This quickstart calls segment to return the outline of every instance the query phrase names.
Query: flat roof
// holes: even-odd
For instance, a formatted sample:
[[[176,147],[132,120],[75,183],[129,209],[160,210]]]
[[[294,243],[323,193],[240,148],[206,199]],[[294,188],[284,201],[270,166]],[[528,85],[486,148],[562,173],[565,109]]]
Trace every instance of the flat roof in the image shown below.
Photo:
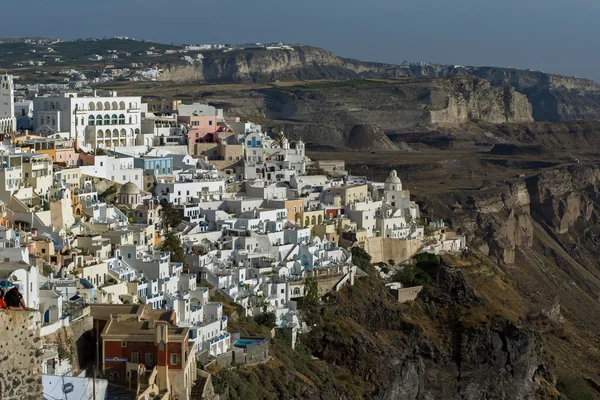
[[[154,335],[156,325],[151,321],[123,321],[111,320],[106,326],[102,335],[104,337],[111,335],[139,335],[141,334]],[[174,335],[187,337],[190,328],[172,326],[168,326],[170,336]]]

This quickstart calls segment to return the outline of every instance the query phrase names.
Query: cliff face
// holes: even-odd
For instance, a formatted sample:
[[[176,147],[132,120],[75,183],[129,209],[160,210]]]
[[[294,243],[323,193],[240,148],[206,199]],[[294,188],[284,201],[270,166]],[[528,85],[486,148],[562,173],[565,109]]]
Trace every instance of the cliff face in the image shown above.
[[[392,83],[359,81],[348,84],[325,83],[232,92],[211,92],[207,98],[210,103],[223,108],[226,113],[256,120],[256,115],[276,123],[284,125],[285,132],[293,138],[301,138],[305,141],[325,145],[355,148],[360,143],[361,148],[383,149],[382,144],[389,150],[394,148],[382,132],[434,126],[439,124],[450,126],[475,121],[493,124],[532,122],[531,107],[525,96],[510,88],[493,87],[487,80],[466,76],[440,79],[411,79]],[[368,135],[353,135],[351,126],[362,126],[369,125],[374,132],[374,143],[370,144],[354,138]]]
[[[315,355],[328,363],[345,367],[353,374],[362,377],[375,386],[368,398],[383,399],[483,399],[506,398],[525,399],[534,398],[540,388],[538,383],[540,379],[553,381],[548,366],[543,358],[543,347],[532,331],[518,327],[500,316],[486,321],[461,322],[462,309],[479,310],[486,306],[459,270],[443,266],[438,272],[434,282],[422,291],[414,307],[404,308],[400,305],[392,303],[377,283],[367,279],[358,281],[354,289],[334,295],[324,316],[323,326],[312,331],[306,341]],[[421,326],[429,326],[426,331]],[[447,319],[445,315],[454,315]]]
[[[294,46],[292,50],[253,50],[237,51],[208,55],[203,62],[193,66],[187,65],[168,66],[158,79],[172,81],[217,83],[221,82],[234,83],[288,81],[328,79],[393,78],[440,78],[471,75],[490,81],[492,85],[500,87],[509,86],[526,95],[533,108],[533,117],[537,120],[559,121],[593,119],[600,119],[600,85],[590,80],[561,76],[542,72],[493,67],[468,67],[443,65],[403,66],[388,64],[365,62],[342,58],[322,49],[308,46]]]
[[[325,50],[308,46],[294,46],[293,50],[258,50],[236,51],[211,55],[207,56],[202,63],[195,66],[176,66],[168,69],[160,76],[160,80],[187,81],[193,80],[197,81],[202,80],[209,83],[227,82],[232,83],[255,82],[267,82],[291,80],[346,79],[360,78],[362,73],[379,71],[385,69],[385,65],[373,63],[366,63],[343,59]]]
[[[531,105],[523,94],[516,92],[514,88],[508,87],[500,88],[491,86],[490,82],[486,80],[463,78],[457,78],[450,80],[444,80],[443,90],[446,94],[444,103],[445,107],[429,110],[429,121],[434,124],[453,124],[474,121],[483,121],[496,124],[508,122],[512,123],[533,121]],[[440,94],[435,93],[429,98],[434,98]]]
[[[600,168],[588,166],[566,168],[544,172],[529,179],[528,186],[531,195],[533,208],[541,220],[560,234],[566,233],[581,218],[585,221],[590,221],[594,210],[594,203],[597,199],[600,180]]]

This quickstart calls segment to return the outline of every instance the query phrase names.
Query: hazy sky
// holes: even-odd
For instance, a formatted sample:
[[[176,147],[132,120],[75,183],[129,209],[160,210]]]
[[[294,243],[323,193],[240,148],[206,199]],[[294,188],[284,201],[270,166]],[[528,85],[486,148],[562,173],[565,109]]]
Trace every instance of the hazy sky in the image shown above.
[[[600,81],[599,60],[596,42],[600,36],[600,2],[595,0],[414,0],[410,2],[399,0],[174,0],[29,0],[25,11],[23,2],[3,2],[0,37],[46,36],[64,39],[121,35],[169,43],[232,43],[280,41],[312,45],[325,48],[339,55],[363,60],[399,63],[405,60],[474,65],[489,65],[536,69],[568,75],[591,78]]]

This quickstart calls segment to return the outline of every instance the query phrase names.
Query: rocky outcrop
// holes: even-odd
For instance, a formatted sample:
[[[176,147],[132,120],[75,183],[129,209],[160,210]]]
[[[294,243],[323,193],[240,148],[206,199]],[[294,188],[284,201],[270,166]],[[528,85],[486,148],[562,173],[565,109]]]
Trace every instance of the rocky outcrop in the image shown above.
[[[516,92],[514,88],[508,87],[500,88],[492,87],[488,80],[462,78],[461,79],[445,80],[444,92],[448,94],[444,106],[439,109],[433,109],[429,111],[430,124],[460,124],[475,121],[483,121],[495,124],[509,122],[532,122],[532,108],[526,97],[520,93]]]
[[[336,295],[327,313],[327,322],[323,328],[314,330],[306,341],[315,356],[328,363],[345,367],[353,374],[361,377],[375,386],[369,398],[380,399],[499,399],[503,398],[524,399],[534,398],[538,389],[536,378],[540,376],[552,380],[548,373],[541,343],[537,341],[533,331],[521,328],[500,317],[484,322],[469,324],[460,321],[460,309],[474,309],[483,304],[460,271],[449,267],[441,267],[435,281],[423,289],[417,301],[420,307],[426,309],[448,335],[448,340],[432,337],[432,331],[425,332],[420,326],[406,322],[398,308],[382,299],[376,284],[360,280],[354,290]],[[446,320],[444,315],[454,315],[457,319]],[[358,291],[368,289],[366,293],[361,296]],[[361,328],[348,330],[348,326]]]
[[[541,220],[560,234],[566,233],[575,223],[579,218],[590,221],[594,208],[594,203],[597,199],[598,187],[600,180],[600,169],[594,166],[587,165],[568,167],[544,172],[527,180],[528,189],[531,195],[532,207]]]
[[[532,247],[534,234],[533,220],[530,214],[530,195],[524,182],[518,182],[513,184],[500,184],[483,188],[477,192],[459,193],[452,193],[452,199],[440,199],[442,206],[436,208],[434,199],[428,199],[429,205],[435,209],[435,215],[441,215],[446,214],[454,226],[467,235],[473,247],[479,249],[482,253],[492,256],[504,264],[510,264],[514,263],[517,247]],[[452,204],[453,212],[443,211],[443,203]]]

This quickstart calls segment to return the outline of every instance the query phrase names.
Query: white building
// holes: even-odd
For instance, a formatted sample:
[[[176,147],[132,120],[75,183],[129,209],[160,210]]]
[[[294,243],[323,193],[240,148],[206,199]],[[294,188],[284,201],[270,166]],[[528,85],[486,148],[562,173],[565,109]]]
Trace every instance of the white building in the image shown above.
[[[141,131],[141,97],[137,96],[127,97],[119,97],[116,92],[110,92],[110,96],[77,97],[77,93],[64,92],[60,96],[46,97],[35,97],[33,101],[34,114],[33,119],[33,127],[36,131],[47,134],[58,133],[68,133],[70,139],[77,139],[80,146],[86,146],[92,148],[107,148],[123,146],[134,146],[136,137]]]
[[[33,128],[33,101],[29,100],[18,102],[14,102],[14,111],[16,122],[16,126],[15,130],[19,131],[32,130]]]
[[[16,126],[16,121],[14,113],[14,84],[12,75],[6,75],[0,76],[0,133],[9,133],[15,130]]]
[[[110,180],[124,185],[129,182],[133,183],[139,188],[143,188],[143,169],[139,168],[134,168],[134,157],[128,157],[94,156],[94,165],[87,165],[79,167],[81,175],[87,175]]]
[[[173,182],[160,182],[156,184],[155,192],[160,200],[165,200],[172,204],[180,204],[191,203],[193,199],[210,200],[221,199],[224,193],[226,184],[224,179],[218,178],[207,178],[203,179],[198,179]]]

